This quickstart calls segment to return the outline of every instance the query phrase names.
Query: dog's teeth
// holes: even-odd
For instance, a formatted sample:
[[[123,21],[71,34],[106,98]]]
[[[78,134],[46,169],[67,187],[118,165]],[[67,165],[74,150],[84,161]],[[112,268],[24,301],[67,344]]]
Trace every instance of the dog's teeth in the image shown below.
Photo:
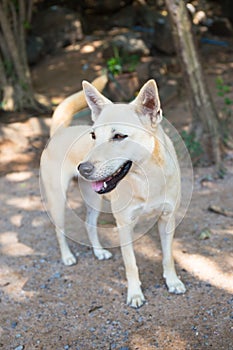
[[[106,182],[104,182],[103,186],[106,190],[107,186]]]

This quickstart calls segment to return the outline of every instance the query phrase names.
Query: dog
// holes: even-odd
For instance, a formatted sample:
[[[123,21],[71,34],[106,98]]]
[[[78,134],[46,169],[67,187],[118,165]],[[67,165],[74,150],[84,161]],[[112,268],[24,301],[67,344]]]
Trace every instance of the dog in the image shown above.
[[[51,138],[41,157],[41,176],[47,199],[47,205],[54,223],[64,265],[72,265],[76,263],[76,259],[70,250],[66,241],[64,214],[67,188],[71,179],[76,176],[80,179],[82,192],[87,199],[86,229],[96,258],[100,260],[112,258],[112,253],[103,248],[99,240],[97,230],[97,221],[103,198],[107,198],[110,202],[113,215],[115,217],[128,285],[127,298],[127,304],[134,308],[139,308],[144,304],[145,300],[142,290],[132,242],[133,230],[141,215],[153,213],[158,219],[158,228],[160,236],[163,256],[163,275],[169,292],[177,294],[185,293],[186,288],[176,273],[172,251],[172,245],[175,228],[175,216],[180,204],[181,189],[180,170],[175,150],[171,140],[161,126],[162,113],[157,85],[155,81],[151,79],[145,83],[133,101],[128,103],[113,103],[100,92],[106,82],[106,77],[99,77],[95,85],[83,80],[83,90],[65,99],[54,113],[51,130]],[[93,122],[93,126],[67,126],[75,113],[85,106],[85,100],[90,109]]]

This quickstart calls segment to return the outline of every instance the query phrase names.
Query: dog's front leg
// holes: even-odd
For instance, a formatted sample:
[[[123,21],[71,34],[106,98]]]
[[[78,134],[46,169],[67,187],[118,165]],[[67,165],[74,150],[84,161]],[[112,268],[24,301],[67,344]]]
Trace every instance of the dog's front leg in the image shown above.
[[[94,209],[87,205],[86,226],[90,242],[91,242],[93,248],[94,254],[98,260],[101,260],[110,259],[112,256],[111,252],[103,248],[99,241],[97,229],[97,221],[101,207],[101,203],[98,205],[100,205],[99,210]]]
[[[141,289],[141,283],[139,277],[138,269],[136,263],[136,261],[133,249],[132,238],[132,225],[126,225],[118,225],[118,229],[120,238],[121,249],[126,271],[126,275],[128,283],[127,304],[132,307],[137,308],[141,307],[145,303],[145,299]]]
[[[170,214],[162,214],[158,221],[158,225],[161,242],[162,249],[163,255],[163,277],[165,278],[168,289],[170,293],[180,294],[185,292],[186,290],[185,286],[177,276],[175,269],[173,256],[172,251],[172,246],[173,238],[175,230],[175,218],[174,213]]]
[[[79,182],[82,195],[85,201],[86,209],[87,209],[86,214],[86,221],[85,223],[88,234],[88,236],[94,252],[94,254],[98,260],[110,259],[113,255],[108,250],[103,248],[99,240],[97,228],[97,223],[99,215],[101,211],[102,205],[102,196],[98,194],[94,193],[90,183],[80,177]]]

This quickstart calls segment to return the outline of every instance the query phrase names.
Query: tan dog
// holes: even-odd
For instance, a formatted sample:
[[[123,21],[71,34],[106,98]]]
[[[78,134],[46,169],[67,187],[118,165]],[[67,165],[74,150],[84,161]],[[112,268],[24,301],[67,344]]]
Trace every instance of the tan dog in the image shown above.
[[[97,232],[97,221],[104,195],[110,200],[113,214],[116,220],[128,283],[128,290],[127,303],[133,307],[139,307],[144,303],[144,299],[133,249],[132,240],[133,229],[137,222],[140,215],[153,212],[158,218],[158,226],[162,245],[163,257],[163,273],[169,292],[174,293],[185,293],[185,287],[176,274],[172,252],[172,244],[175,227],[175,216],[180,200],[180,171],[173,144],[163,130],[161,125],[162,113],[156,84],[154,80],[149,80],[142,88],[134,101],[128,104],[115,104],[103,96],[93,85],[84,80],[83,85],[86,100],[92,112],[93,126],[77,126],[61,128],[62,121],[67,125],[71,120],[74,113],[80,109],[80,102],[79,98],[82,92],[71,96],[62,103],[59,111],[55,115],[52,128],[52,135],[59,125],[59,130],[55,133],[42,155],[41,162],[41,173],[50,212],[54,222],[64,264],[71,265],[77,261],[67,245],[65,237],[64,221],[65,195],[71,178],[78,175],[82,192],[87,201],[86,229],[96,257],[101,260],[111,258],[112,254],[101,246]]]

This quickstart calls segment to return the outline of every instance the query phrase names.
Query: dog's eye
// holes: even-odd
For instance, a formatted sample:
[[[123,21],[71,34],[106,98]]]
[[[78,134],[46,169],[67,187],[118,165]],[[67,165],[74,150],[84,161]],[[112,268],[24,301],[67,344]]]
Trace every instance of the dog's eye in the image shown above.
[[[93,140],[97,139],[96,138],[96,136],[94,132],[91,132],[90,134]]]
[[[115,140],[119,140],[119,141],[124,139],[128,137],[128,135],[120,134],[115,134],[112,139],[115,141]]]

